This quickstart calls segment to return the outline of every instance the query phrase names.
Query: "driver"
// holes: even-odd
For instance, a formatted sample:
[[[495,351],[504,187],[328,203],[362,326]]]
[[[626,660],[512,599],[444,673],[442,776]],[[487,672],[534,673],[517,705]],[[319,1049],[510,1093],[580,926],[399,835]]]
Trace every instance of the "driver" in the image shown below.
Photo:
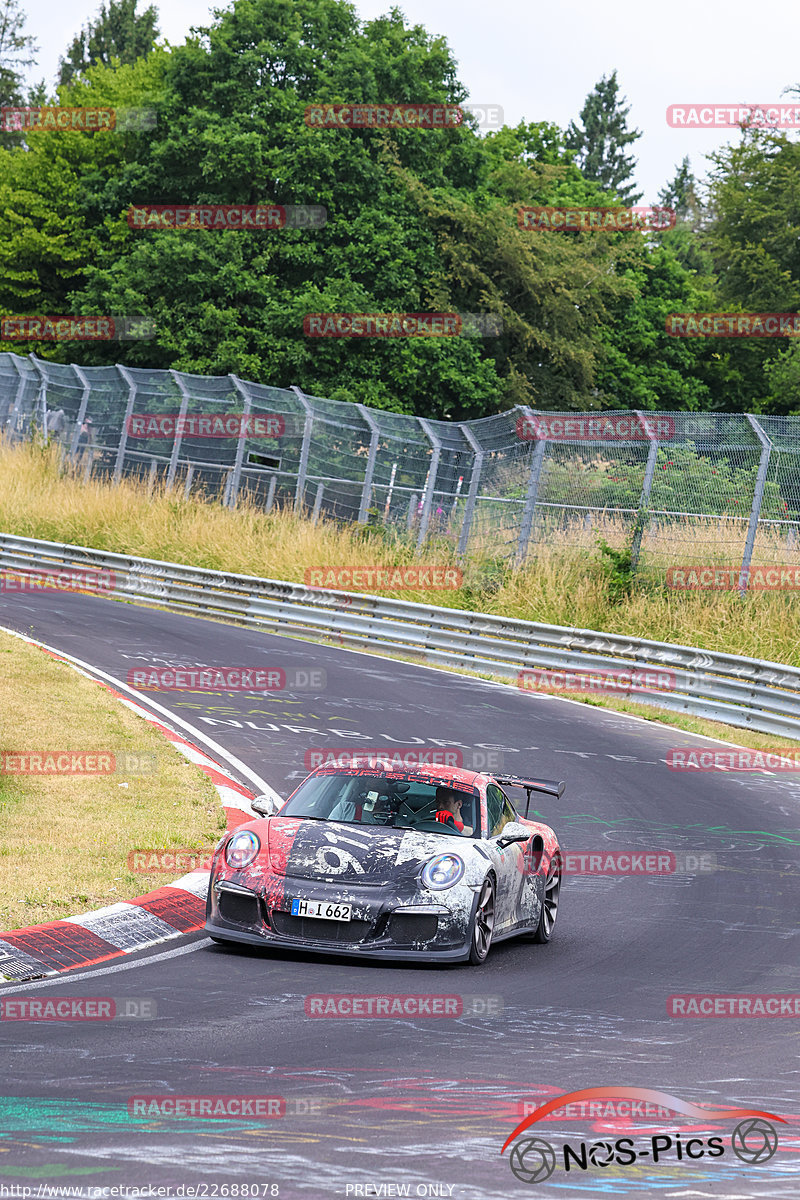
[[[461,818],[462,796],[457,792],[445,786],[439,786],[436,790],[436,798],[437,810],[435,814],[436,821],[453,828],[462,833],[464,829],[464,823]]]

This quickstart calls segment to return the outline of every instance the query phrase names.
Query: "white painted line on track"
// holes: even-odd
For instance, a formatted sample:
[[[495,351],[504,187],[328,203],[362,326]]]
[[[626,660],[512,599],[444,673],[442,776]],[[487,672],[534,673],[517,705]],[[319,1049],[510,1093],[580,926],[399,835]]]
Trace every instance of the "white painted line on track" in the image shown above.
[[[80,972],[74,975],[67,972],[61,973],[57,976],[43,980],[20,984],[11,983],[7,986],[0,988],[0,998],[26,991],[38,990],[50,987],[67,987],[78,981],[121,972],[156,963],[187,954],[214,944],[212,939],[204,938],[188,946],[177,948],[136,961],[127,961]]]
[[[705,734],[696,733],[653,719],[611,708],[607,708],[551,693],[538,693],[517,688],[514,684],[467,673],[442,665],[420,663],[371,651],[366,651],[354,648],[314,642],[326,648],[349,654],[363,655],[369,658],[435,672],[440,675],[450,676],[495,690],[500,689],[508,694],[510,689],[514,689],[513,693],[529,697],[535,701],[555,700],[566,705],[575,705],[584,711],[612,717],[619,717],[648,726],[652,729],[673,733],[740,749],[748,749],[740,744]],[[680,714],[692,718],[692,713]],[[277,633],[272,636],[291,636]],[[290,640],[304,640],[296,637]]]
[[[283,798],[255,772],[239,759],[202,731],[153,700],[102,670],[64,651],[7,627],[0,626],[0,630],[27,643],[35,645],[61,658],[79,668],[91,678],[99,678],[121,692],[131,697],[142,707],[149,706],[163,718],[166,724],[176,725],[205,745],[235,770],[245,777],[255,786],[257,794],[266,794],[283,803]]]

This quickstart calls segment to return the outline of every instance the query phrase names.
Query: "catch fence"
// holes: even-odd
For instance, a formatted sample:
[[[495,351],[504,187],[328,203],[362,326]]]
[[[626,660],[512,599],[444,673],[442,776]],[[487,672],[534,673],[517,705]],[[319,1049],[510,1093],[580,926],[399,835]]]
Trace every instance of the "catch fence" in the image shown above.
[[[342,520],[391,526],[410,533],[419,548],[428,538],[446,538],[461,555],[473,549],[522,562],[541,545],[592,548],[601,534],[614,546],[632,545],[634,557],[654,565],[723,563],[745,568],[752,563],[800,564],[800,417],[713,413],[608,411],[590,414],[535,412],[525,406],[463,423],[415,417],[242,380],[234,375],[212,377],[126,366],[81,367],[0,352],[0,433],[13,442],[30,439],[37,431],[54,439],[84,474],[114,480],[136,476],[190,493],[200,490],[232,507],[246,494],[265,510],[281,505]],[[223,436],[210,436],[198,419],[210,415],[239,419]]]

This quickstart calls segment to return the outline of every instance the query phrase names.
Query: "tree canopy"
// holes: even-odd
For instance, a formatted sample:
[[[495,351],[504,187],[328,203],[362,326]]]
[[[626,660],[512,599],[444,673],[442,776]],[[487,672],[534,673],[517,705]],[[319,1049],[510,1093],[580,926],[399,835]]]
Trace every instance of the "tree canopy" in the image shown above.
[[[159,31],[157,27],[158,12],[151,4],[141,15],[136,13],[138,0],[109,0],[108,8],[103,2],[96,18],[75,36],[59,66],[59,81],[62,85],[70,83],[77,74],[83,74],[92,66],[99,64],[110,66],[115,58],[122,63],[131,64],[154,48]]]
[[[23,106],[32,94],[35,101],[37,88],[29,89],[27,96],[24,86],[24,69],[36,62],[37,43],[34,38],[25,32],[26,18],[18,0],[0,0],[0,107]],[[0,147],[10,147],[23,144],[20,134],[2,129],[0,133]]]
[[[623,107],[625,99],[620,97],[616,70],[609,77],[603,76],[589,95],[580,114],[581,126],[571,121],[567,134],[567,143],[576,153],[576,160],[585,177],[596,182],[606,190],[616,192],[624,203],[636,204],[641,198],[641,193],[636,193],[632,175],[637,161],[624,151],[641,136],[640,130],[628,130],[627,119],[631,108]]]
[[[26,344],[42,356],[82,363],[120,362],[244,378],[389,409],[452,420],[487,415],[520,403],[550,409],[788,409],[800,367],[795,346],[669,337],[665,327],[668,314],[735,307],[791,310],[799,294],[797,146],[780,135],[751,135],[719,157],[705,198],[685,159],[659,197],[678,211],[678,227],[662,232],[549,232],[523,227],[523,206],[621,206],[636,201],[628,112],[614,71],[587,96],[578,127],[531,121],[482,135],[473,118],[443,128],[319,126],[305,119],[309,105],[460,104],[466,95],[447,41],[407,22],[397,8],[377,20],[361,21],[348,0],[236,0],[176,48],[158,45],[154,8],[137,16],[135,0],[110,0],[67,51],[56,101],[64,105],[155,109],[154,130],[30,131],[0,151],[0,313],[144,314],[154,320],[157,335],[145,342]],[[306,314],[323,313],[447,312],[496,314],[502,326],[493,336],[364,339],[310,338],[303,331]],[[126,217],[131,205],[256,204],[324,206],[327,222],[318,228],[153,230],[131,228]]]

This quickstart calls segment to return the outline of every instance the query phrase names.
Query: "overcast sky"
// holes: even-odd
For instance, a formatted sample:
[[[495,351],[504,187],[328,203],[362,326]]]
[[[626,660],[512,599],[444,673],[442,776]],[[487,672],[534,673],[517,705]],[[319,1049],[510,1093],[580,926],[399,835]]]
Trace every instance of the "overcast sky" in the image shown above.
[[[446,37],[457,59],[460,77],[474,103],[501,105],[508,125],[523,120],[549,120],[563,126],[578,116],[586,96],[601,76],[617,68],[622,91],[631,106],[629,124],[644,134],[632,149],[639,159],[636,178],[645,203],[653,202],[683,156],[689,153],[695,173],[702,177],[706,168],[704,156],[740,134],[735,130],[680,130],[667,127],[666,106],[688,101],[705,104],[787,102],[784,89],[800,83],[800,63],[797,50],[800,15],[798,0],[775,0],[764,10],[746,0],[675,0],[669,5],[600,2],[596,0],[554,0],[550,4],[523,0],[404,0],[399,5],[408,20]],[[54,83],[58,61],[73,36],[99,8],[99,0],[73,0],[69,5],[50,0],[21,0],[28,17],[27,30],[40,42],[38,64],[29,77]],[[174,44],[181,43],[192,25],[204,25],[212,19],[204,0],[170,0],[159,5],[161,35]],[[392,6],[392,0],[359,0],[356,6],[363,19],[382,15]]]

